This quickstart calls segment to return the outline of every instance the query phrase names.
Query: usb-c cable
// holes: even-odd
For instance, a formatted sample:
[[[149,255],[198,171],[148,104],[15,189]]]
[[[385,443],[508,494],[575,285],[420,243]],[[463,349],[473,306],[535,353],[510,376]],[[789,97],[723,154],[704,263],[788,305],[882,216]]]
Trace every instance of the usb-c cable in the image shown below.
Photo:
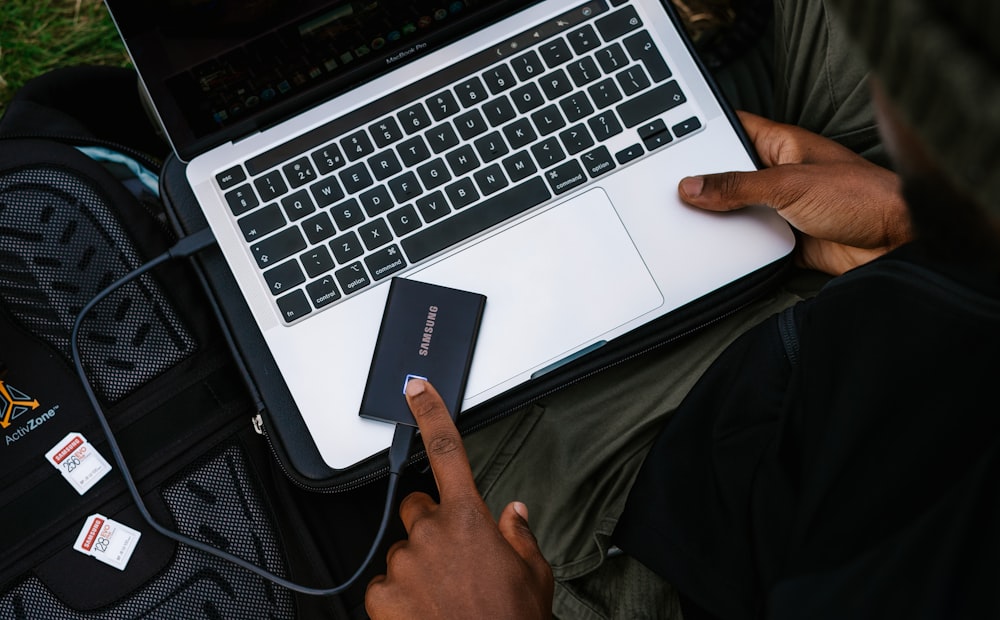
[[[363,562],[352,576],[343,584],[329,588],[319,588],[300,585],[257,566],[235,555],[166,528],[158,522],[147,509],[97,396],[85,373],[77,342],[79,330],[85,316],[102,300],[119,288],[167,261],[190,256],[214,244],[215,240],[210,230],[206,228],[183,238],[166,251],[117,280],[95,295],[79,312],[74,322],[70,336],[71,358],[84,390],[107,439],[109,449],[130,494],[143,519],[158,533],[178,543],[186,545],[239,566],[278,585],[298,593],[317,596],[333,596],[341,593],[354,584],[375,557],[388,528],[400,476],[408,458],[415,428],[397,423],[388,456],[389,464],[389,479],[384,508],[377,534]]]

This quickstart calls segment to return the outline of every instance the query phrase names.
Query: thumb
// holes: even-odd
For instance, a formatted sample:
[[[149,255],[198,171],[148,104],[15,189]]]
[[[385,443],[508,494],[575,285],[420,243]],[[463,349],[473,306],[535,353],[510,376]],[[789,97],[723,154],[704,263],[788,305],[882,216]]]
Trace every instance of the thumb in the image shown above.
[[[795,201],[798,196],[785,194],[798,192],[795,183],[790,183],[795,177],[778,168],[768,168],[750,172],[729,172],[682,178],[679,184],[678,190],[680,198],[689,204],[703,209],[715,211],[728,211],[742,208],[751,205],[765,205],[779,210]]]
[[[528,511],[526,505],[520,502],[510,502],[502,512],[498,521],[498,527],[502,535],[518,554],[523,559],[534,568],[541,566],[548,567],[548,563],[544,558],[527,521]]]

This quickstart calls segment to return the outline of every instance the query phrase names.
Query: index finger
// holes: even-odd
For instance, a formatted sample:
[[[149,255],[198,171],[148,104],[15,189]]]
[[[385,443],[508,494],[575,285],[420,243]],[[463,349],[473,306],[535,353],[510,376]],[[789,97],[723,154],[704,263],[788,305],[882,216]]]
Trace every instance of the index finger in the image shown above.
[[[451,497],[468,494],[470,491],[478,495],[471,470],[461,437],[441,397],[431,384],[420,379],[411,379],[406,386],[406,396],[409,407],[419,427],[442,502]]]

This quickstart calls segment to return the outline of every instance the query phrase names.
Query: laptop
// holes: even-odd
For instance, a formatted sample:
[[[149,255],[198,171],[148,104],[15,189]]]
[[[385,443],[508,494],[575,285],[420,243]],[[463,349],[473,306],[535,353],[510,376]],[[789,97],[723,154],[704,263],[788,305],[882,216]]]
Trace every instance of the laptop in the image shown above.
[[[769,209],[753,208],[726,214],[702,212],[678,201],[676,185],[684,175],[756,168],[744,136],[691,52],[673,9],[656,0],[357,0],[263,0],[232,2],[106,0],[158,119],[186,170],[187,182],[212,230],[240,292],[222,297],[221,304],[246,306],[252,319],[238,327],[258,336],[269,354],[246,359],[256,375],[279,377],[294,408],[279,406],[311,440],[318,459],[332,470],[344,470],[386,449],[394,428],[358,416],[360,404],[391,279],[403,277],[483,294],[488,297],[462,409],[489,401],[570,360],[789,255],[795,242],[789,227]],[[280,422],[268,431],[295,443]]]

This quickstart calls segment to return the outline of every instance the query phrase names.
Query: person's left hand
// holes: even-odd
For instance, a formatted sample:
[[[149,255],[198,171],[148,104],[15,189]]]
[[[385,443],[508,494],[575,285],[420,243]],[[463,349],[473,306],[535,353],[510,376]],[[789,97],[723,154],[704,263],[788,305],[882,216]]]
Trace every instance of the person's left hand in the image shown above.
[[[428,618],[515,618],[520,619],[551,618],[553,583],[551,568],[544,558],[528,525],[526,506],[516,502],[507,506],[496,523],[477,491],[461,438],[436,390],[429,383],[412,378],[407,385],[407,401],[419,426],[440,495],[440,504],[424,493],[414,493],[404,498],[399,513],[409,538],[392,545],[387,554],[387,574],[378,576],[369,583],[365,599],[366,609],[373,620]]]

